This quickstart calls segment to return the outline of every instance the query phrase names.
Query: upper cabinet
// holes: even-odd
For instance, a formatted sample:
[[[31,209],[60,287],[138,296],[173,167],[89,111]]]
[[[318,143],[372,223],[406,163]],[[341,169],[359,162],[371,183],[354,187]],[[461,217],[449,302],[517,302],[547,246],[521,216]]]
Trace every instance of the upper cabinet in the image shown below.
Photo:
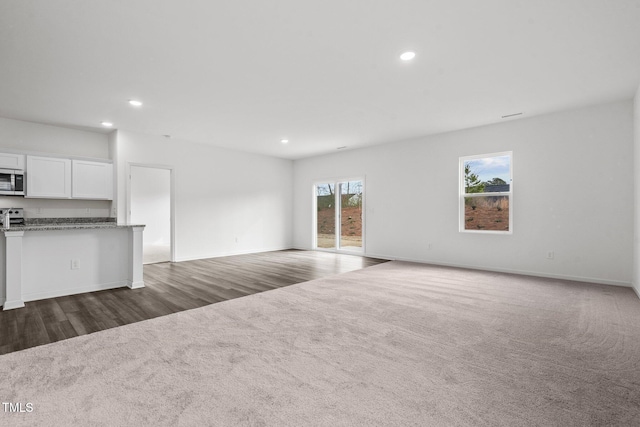
[[[27,160],[26,176],[27,190],[25,198],[76,199],[90,199],[113,200],[113,163],[64,158],[32,156],[28,155]]]
[[[25,154],[20,154],[0,153],[0,169],[4,169],[25,170]]]
[[[49,157],[27,156],[26,182],[27,186],[25,197],[30,198],[71,198],[71,159]]]
[[[72,198],[113,200],[113,165],[110,163],[80,160],[72,160]]]

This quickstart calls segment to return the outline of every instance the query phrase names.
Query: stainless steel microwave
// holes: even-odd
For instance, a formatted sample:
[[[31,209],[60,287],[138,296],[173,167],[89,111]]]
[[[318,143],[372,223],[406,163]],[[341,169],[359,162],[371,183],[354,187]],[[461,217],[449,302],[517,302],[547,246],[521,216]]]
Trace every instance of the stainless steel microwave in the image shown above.
[[[9,195],[24,196],[24,187],[25,183],[24,178],[24,171],[20,170],[6,169],[0,169],[0,195]]]

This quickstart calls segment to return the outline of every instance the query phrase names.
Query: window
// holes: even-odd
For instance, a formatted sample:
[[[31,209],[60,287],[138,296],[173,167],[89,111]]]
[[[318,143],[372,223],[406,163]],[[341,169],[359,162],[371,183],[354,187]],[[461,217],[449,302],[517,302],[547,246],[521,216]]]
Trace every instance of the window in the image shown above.
[[[512,174],[512,152],[497,153],[464,157],[460,157],[460,232],[499,233],[512,233],[512,193],[513,189]]]
[[[363,251],[363,180],[347,180],[342,181],[319,183],[315,185],[315,247],[319,249],[357,251]]]

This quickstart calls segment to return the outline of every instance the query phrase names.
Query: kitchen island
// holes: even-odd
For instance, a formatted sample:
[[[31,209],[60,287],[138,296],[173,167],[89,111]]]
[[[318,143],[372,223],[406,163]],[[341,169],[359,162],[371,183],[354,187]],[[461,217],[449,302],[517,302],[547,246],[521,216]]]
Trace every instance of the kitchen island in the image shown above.
[[[25,302],[68,295],[120,287],[139,288],[144,287],[142,259],[142,241],[143,225],[121,225],[109,220],[88,222],[80,219],[56,219],[0,229],[4,242],[0,242],[0,300],[5,310],[23,307]]]

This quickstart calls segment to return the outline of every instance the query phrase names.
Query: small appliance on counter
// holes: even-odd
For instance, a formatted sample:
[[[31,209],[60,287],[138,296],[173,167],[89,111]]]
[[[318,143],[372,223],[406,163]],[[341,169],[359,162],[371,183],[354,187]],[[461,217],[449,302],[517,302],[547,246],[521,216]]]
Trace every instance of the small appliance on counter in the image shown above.
[[[8,228],[15,225],[24,225],[24,213],[23,208],[0,208],[0,218],[2,218],[2,224],[4,228]],[[9,227],[6,226],[5,220],[7,213],[9,216]]]

